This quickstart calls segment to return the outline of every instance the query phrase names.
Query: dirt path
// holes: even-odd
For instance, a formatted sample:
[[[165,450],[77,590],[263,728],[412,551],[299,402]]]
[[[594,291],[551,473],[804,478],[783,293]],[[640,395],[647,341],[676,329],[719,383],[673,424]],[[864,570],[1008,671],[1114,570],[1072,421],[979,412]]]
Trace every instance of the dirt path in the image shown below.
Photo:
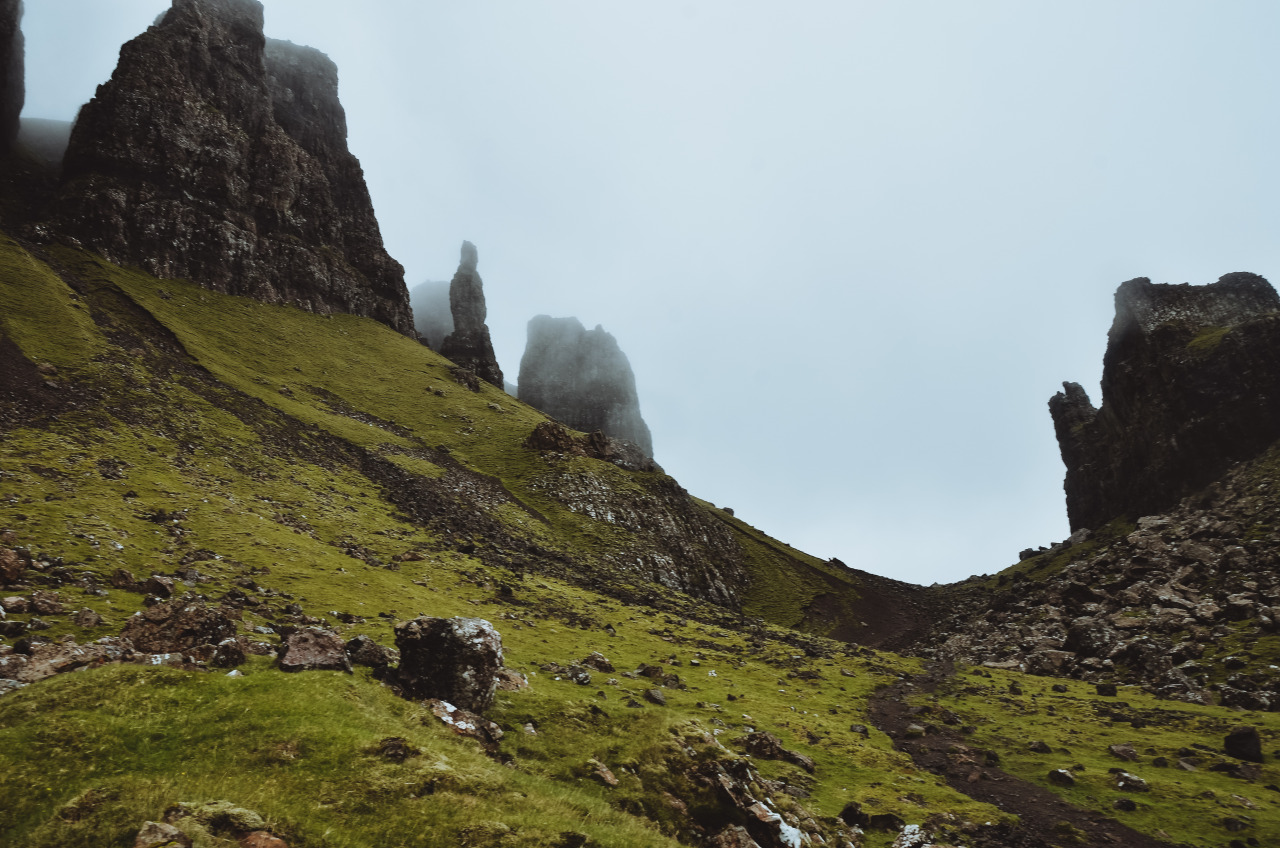
[[[881,650],[900,651],[927,635],[935,616],[932,597],[925,588],[861,571],[855,571],[857,577],[859,598],[856,608],[856,614],[865,626],[850,630],[849,638],[856,643]]]
[[[908,736],[907,727],[915,722],[923,726],[927,721],[913,713],[906,699],[931,692],[954,672],[949,663],[931,663],[925,675],[884,688],[872,698],[869,713],[872,723],[894,740],[895,747],[911,756],[915,764],[945,778],[951,787],[973,799],[989,803],[1022,819],[1018,825],[995,828],[978,836],[975,844],[984,848],[1042,848],[1085,844],[1093,846],[1116,845],[1125,848],[1170,848],[1171,843],[1162,842],[1097,813],[1070,805],[1046,789],[1015,777],[988,763],[983,752],[968,745],[958,729],[930,724],[926,736]]]

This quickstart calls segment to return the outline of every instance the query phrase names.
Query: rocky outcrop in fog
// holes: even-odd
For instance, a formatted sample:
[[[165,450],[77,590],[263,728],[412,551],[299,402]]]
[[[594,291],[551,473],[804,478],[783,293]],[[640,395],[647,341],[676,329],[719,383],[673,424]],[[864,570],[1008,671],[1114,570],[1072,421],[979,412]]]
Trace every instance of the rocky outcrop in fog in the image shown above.
[[[521,361],[518,383],[519,399],[573,428],[586,432],[600,431],[608,436],[635,444],[648,458],[653,455],[651,434],[641,415],[634,376],[627,358],[612,335],[599,327],[588,332],[577,318],[554,318],[540,314],[529,322],[527,347]]]
[[[116,71],[79,114],[64,161],[63,182],[54,213],[54,227],[116,262],[138,264],[157,276],[189,278],[213,290],[294,305],[319,313],[344,312],[374,318],[409,336],[414,333],[402,268],[385,250],[359,162],[347,149],[345,113],[337,98],[337,67],[320,51],[263,37],[263,6],[256,0],[174,0],[172,8],[144,33],[123,46]]]
[[[0,152],[7,150],[17,136],[20,115],[24,104],[25,94],[24,69],[25,64],[23,35],[21,30],[22,0],[0,0]]]
[[[427,281],[416,286],[410,290],[410,300],[413,313],[415,329],[432,350],[439,351],[445,337],[453,331],[454,327],[449,296],[450,283],[442,281]]]
[[[439,352],[458,365],[475,372],[478,376],[499,388],[504,388],[503,374],[497,363],[486,322],[487,312],[482,281],[477,271],[478,253],[474,245],[468,241],[463,241],[460,264],[450,284],[449,299],[454,330],[440,343]]]
[[[1096,410],[1082,387],[1070,382],[1048,402],[1066,471],[1065,489],[1071,529],[1095,528],[1120,515],[1132,517],[1158,512],[1219,477],[1232,463],[1253,457],[1280,436],[1280,298],[1264,277],[1242,272],[1225,275],[1216,283],[1204,286],[1154,284],[1144,277],[1122,283],[1116,294],[1116,316],[1109,332],[1102,379],[1102,406]]]

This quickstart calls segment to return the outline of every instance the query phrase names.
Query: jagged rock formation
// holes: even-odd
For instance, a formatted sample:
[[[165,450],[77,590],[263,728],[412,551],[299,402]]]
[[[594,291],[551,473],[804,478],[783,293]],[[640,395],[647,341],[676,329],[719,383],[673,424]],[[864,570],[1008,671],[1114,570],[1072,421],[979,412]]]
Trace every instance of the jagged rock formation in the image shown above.
[[[482,281],[477,271],[478,255],[476,248],[470,241],[463,241],[460,264],[450,284],[449,298],[454,330],[440,343],[439,352],[457,364],[474,372],[481,378],[501,389],[504,385],[503,374],[496,360],[486,322],[487,312]]]
[[[634,376],[627,358],[612,335],[599,326],[588,332],[575,317],[560,318],[538,315],[529,322],[527,347],[521,362],[518,382],[520,399],[573,428],[586,432],[600,431],[608,436],[635,444],[648,458],[653,455],[651,434],[640,413]]]
[[[257,0],[174,0],[172,8],[144,33],[123,46],[114,75],[80,111],[64,161],[63,182],[53,216],[54,228],[117,262],[134,263],[159,276],[189,278],[211,289],[322,312],[345,312],[374,318],[409,336],[414,334],[402,267],[386,253],[359,163],[347,149],[345,114],[337,98],[337,67],[320,51],[263,37],[263,8]]]
[[[24,65],[24,40],[20,25],[22,14],[22,0],[0,0],[0,152],[6,151],[16,138],[25,97]]]
[[[450,300],[450,283],[442,281],[427,281],[416,286],[410,290],[410,298],[415,327],[421,339],[426,342],[431,349],[439,351],[444,340],[454,329]]]
[[[1218,477],[1233,463],[1256,455],[1280,436],[1280,298],[1264,278],[1250,273],[1231,273],[1210,286],[1160,285],[1141,277],[1122,284],[1116,294],[1116,317],[1110,330],[1102,380],[1103,406],[1095,410],[1082,387],[1068,382],[1049,404],[1066,470],[1065,488],[1071,529],[1096,528],[1119,515],[1133,517],[1163,510]]]

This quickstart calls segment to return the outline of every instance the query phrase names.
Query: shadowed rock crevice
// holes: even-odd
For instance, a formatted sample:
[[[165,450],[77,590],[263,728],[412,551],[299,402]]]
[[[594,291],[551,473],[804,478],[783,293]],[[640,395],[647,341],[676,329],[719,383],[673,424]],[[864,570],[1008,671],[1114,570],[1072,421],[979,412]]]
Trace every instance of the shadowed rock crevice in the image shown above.
[[[477,271],[478,253],[472,242],[463,241],[460,264],[450,284],[449,298],[453,329],[440,344],[440,353],[462,367],[470,370],[483,379],[501,389],[504,385],[503,374],[497,362],[486,321],[487,313],[482,280]]]
[[[1065,489],[1071,529],[1096,528],[1118,516],[1133,517],[1161,511],[1222,474],[1234,462],[1252,458],[1280,436],[1280,298],[1264,278],[1250,273],[1233,273],[1208,286],[1154,284],[1144,277],[1125,282],[1116,292],[1116,316],[1109,333],[1102,380],[1102,404],[1096,411],[1081,386],[1070,382],[1049,403],[1066,471]]]
[[[557,318],[539,314],[529,322],[527,347],[521,362],[518,382],[520,399],[572,428],[586,432],[600,431],[608,436],[635,444],[648,458],[653,456],[651,433],[641,415],[634,375],[628,360],[613,336],[598,326],[588,332],[575,317]]]
[[[409,336],[414,334],[402,267],[386,253],[360,165],[347,148],[345,115],[337,96],[337,68],[318,50],[264,38],[262,5],[255,0],[174,0],[173,7],[144,33],[123,46],[114,75],[80,111],[64,160],[63,181],[53,215],[54,228],[114,261],[137,264],[157,276],[189,278],[213,290],[298,306],[317,313],[344,312],[374,318]]]

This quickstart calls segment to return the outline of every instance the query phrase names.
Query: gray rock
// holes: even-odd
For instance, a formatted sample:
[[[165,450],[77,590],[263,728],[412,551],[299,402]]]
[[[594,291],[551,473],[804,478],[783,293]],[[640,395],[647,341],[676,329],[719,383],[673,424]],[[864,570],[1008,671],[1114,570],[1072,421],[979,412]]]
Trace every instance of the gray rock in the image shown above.
[[[345,646],[345,651],[352,664],[374,668],[384,668],[393,664],[398,661],[398,654],[395,650],[379,644],[367,635],[361,634],[348,641]]]
[[[192,839],[172,824],[161,822],[145,822],[135,837],[134,848],[191,848],[192,844]]]
[[[235,622],[228,612],[220,608],[210,608],[203,602],[183,598],[157,604],[133,615],[122,630],[121,636],[131,641],[138,650],[154,653],[178,652],[202,645],[216,645],[226,639],[236,637]]]
[[[450,284],[449,297],[454,329],[440,344],[439,352],[459,366],[473,372],[482,379],[501,389],[504,385],[503,375],[495,356],[486,321],[487,313],[482,281],[477,271],[478,254],[474,245],[468,241],[463,241],[460,264]]]
[[[401,659],[396,678],[406,697],[418,699],[440,699],[468,711],[482,713],[492,705],[503,660],[501,637],[489,622],[479,618],[451,618],[420,617],[395,626],[395,638]]]
[[[331,670],[352,672],[352,665],[346,654],[344,645],[340,638],[332,631],[312,627],[298,630],[291,634],[286,640],[278,661],[280,668],[285,671],[290,672],[309,670]]]

